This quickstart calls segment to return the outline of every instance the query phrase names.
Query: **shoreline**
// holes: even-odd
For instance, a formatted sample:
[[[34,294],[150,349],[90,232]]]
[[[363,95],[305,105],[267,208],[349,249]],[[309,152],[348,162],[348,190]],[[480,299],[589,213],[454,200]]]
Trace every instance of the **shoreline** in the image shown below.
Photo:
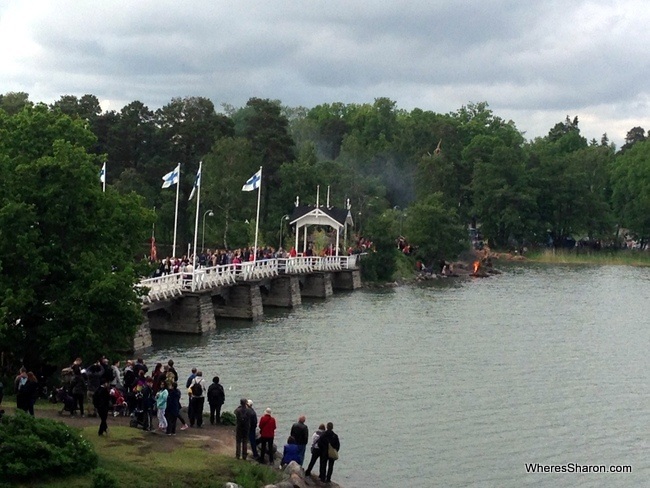
[[[278,445],[278,437],[275,442],[278,448],[276,455],[276,463],[273,467],[260,464],[250,455],[246,461],[235,460],[235,425],[211,425],[208,420],[201,428],[191,427],[183,431],[177,430],[177,435],[169,436],[157,430],[148,431],[130,426],[131,416],[114,416],[109,414],[107,419],[108,427],[107,435],[101,437],[96,434],[100,421],[99,417],[71,415],[67,412],[60,414],[61,403],[51,404],[45,399],[39,399],[35,406],[35,417],[58,421],[81,431],[84,436],[92,442],[98,455],[102,456],[102,448],[120,442],[130,431],[134,434],[125,444],[133,444],[143,439],[161,453],[172,453],[177,450],[188,450],[199,449],[209,456],[224,456],[232,463],[240,464],[247,463],[274,471],[285,480],[274,484],[264,485],[269,487],[310,486],[325,486],[333,488],[342,488],[336,482],[322,483],[317,478],[304,476],[304,469],[297,465],[283,468],[279,466],[282,446]],[[5,412],[4,416],[12,416],[16,413],[15,396],[4,397],[1,407]],[[289,480],[294,481],[296,477],[302,480],[289,485],[282,484]],[[187,407],[182,407],[182,413],[187,419]],[[227,486],[236,487],[235,481],[231,480]],[[60,483],[64,478],[55,480]],[[187,473],[182,474],[190,474],[189,467]]]

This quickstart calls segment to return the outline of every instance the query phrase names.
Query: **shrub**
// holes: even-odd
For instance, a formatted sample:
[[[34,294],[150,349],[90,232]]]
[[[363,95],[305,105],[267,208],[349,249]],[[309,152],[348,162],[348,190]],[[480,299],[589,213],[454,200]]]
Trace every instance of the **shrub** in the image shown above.
[[[105,469],[101,468],[96,468],[93,472],[93,488],[116,488],[119,486],[117,477],[110,472]]]
[[[236,418],[234,414],[226,411],[227,412],[222,412],[221,417],[221,423],[224,425],[236,425]]]
[[[72,474],[78,474],[80,467],[87,471],[96,467],[98,458],[91,444],[80,435],[79,431],[59,422],[48,419],[35,418],[18,410],[14,416],[4,416],[0,422],[0,479],[19,481],[56,476],[66,476]]]

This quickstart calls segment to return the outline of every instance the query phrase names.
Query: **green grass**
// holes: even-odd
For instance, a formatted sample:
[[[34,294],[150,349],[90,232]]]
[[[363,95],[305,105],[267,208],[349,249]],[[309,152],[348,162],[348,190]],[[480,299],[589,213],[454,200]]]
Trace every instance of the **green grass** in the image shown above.
[[[526,258],[531,261],[543,263],[560,264],[587,264],[610,265],[650,266],[650,253],[642,251],[628,251],[624,250],[612,252],[606,251],[591,252],[591,253],[584,252],[578,253],[572,250],[552,250],[549,249],[538,252],[531,252],[526,254]]]
[[[268,467],[237,460],[232,457],[211,453],[201,440],[176,438],[177,442],[161,442],[162,436],[124,426],[111,426],[108,437],[97,437],[97,426],[90,426],[81,430],[83,436],[92,443],[99,457],[98,468],[102,468],[115,476],[118,481],[117,487],[170,488],[221,488],[227,481],[233,481],[245,488],[259,488],[269,484],[276,484],[281,478],[281,474]],[[19,488],[43,487],[52,488],[91,488],[93,484],[93,472],[79,465],[80,475],[57,479],[51,479],[18,485]]]

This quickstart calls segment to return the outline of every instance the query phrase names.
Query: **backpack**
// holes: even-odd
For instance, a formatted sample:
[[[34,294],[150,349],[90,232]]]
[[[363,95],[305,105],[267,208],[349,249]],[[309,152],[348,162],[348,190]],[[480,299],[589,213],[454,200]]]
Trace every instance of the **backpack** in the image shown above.
[[[202,386],[201,386],[200,382],[194,382],[191,387],[192,395],[196,397],[202,396],[203,390]]]

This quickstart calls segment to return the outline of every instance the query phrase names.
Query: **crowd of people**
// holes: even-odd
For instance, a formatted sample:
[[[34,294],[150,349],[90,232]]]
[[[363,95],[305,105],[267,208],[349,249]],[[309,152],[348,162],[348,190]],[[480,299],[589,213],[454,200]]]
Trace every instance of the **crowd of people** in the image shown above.
[[[181,430],[203,427],[205,404],[209,405],[209,420],[211,425],[222,424],[222,408],[225,402],[225,392],[218,376],[214,376],[211,382],[205,379],[201,370],[194,367],[184,383],[188,399],[187,422],[182,414],[181,401],[183,393],[179,385],[179,377],[171,358],[166,364],[156,363],[152,372],[142,359],[128,360],[122,369],[119,359],[112,362],[104,356],[85,367],[81,358],[77,358],[70,367],[62,370],[63,385],[53,391],[51,399],[62,403],[61,414],[100,417],[98,436],[104,435],[108,429],[107,419],[110,414],[130,416],[132,426],[140,426],[146,430],[158,429],[163,434],[175,436],[178,422]],[[294,461],[303,467],[308,445],[312,454],[305,475],[310,476],[313,468],[318,463],[320,481],[330,482],[340,443],[332,423],[322,424],[310,437],[305,415],[301,415],[293,425],[284,448],[280,466],[285,466]],[[276,447],[274,443],[277,424],[271,409],[267,407],[259,420],[251,399],[241,399],[240,404],[235,410],[236,458],[247,460],[249,445],[253,458],[262,463],[275,464]],[[39,382],[33,373],[21,368],[14,382],[17,408],[34,415],[34,405],[39,395]],[[157,426],[152,422],[157,418]]]
[[[300,253],[293,245],[290,249],[267,247],[261,247],[255,255],[254,248],[249,247],[232,250],[220,249],[213,250],[209,249],[203,251],[196,258],[197,268],[231,265],[236,265],[257,260],[257,261],[280,258],[293,258],[298,256],[313,257],[324,257],[336,255],[336,246],[327,246],[319,251],[315,250],[311,242],[304,251]],[[168,257],[156,261],[156,267],[153,277],[178,273],[189,274],[194,271],[194,255],[184,255],[180,257]],[[364,253],[373,246],[372,242],[361,237],[354,245],[346,249],[340,248],[339,255],[350,255]]]

